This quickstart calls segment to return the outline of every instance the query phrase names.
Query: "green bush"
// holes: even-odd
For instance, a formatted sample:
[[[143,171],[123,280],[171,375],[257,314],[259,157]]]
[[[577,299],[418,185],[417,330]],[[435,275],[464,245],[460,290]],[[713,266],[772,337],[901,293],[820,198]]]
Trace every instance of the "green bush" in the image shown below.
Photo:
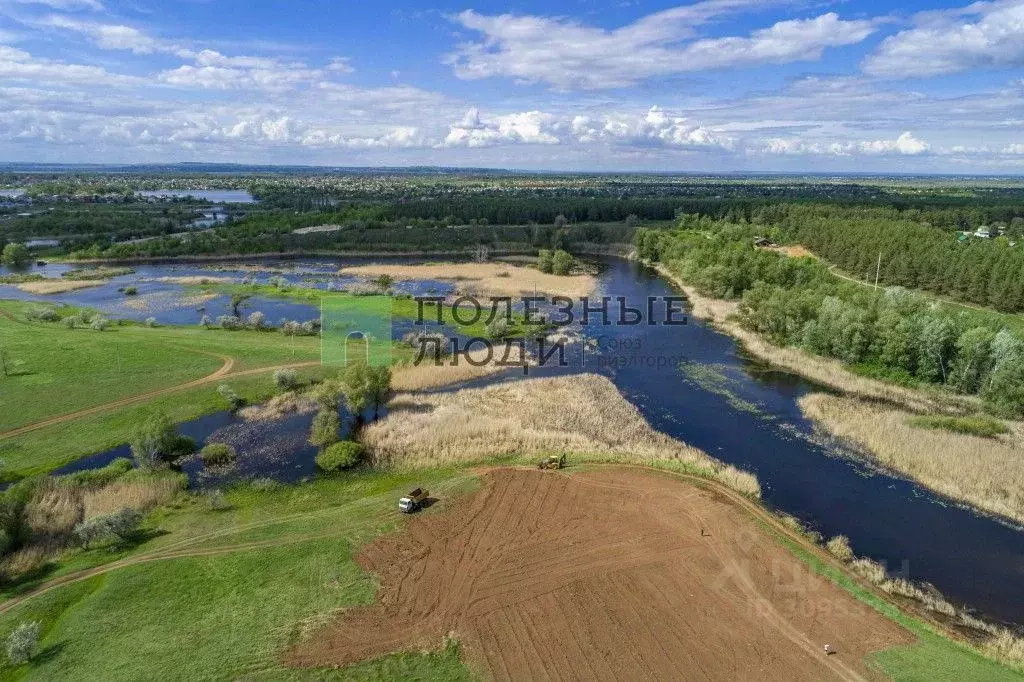
[[[943,415],[936,415],[916,416],[908,419],[908,424],[919,428],[942,429],[956,432],[985,437],[993,437],[1000,434],[1006,433],[1010,430],[1005,423],[987,415],[979,414],[979,415],[959,417]]]
[[[41,626],[37,620],[32,622],[22,623],[9,635],[6,644],[8,659],[11,665],[18,666],[29,661],[35,654],[38,648]]]
[[[563,250],[556,250],[552,257],[552,262],[551,273],[558,275],[568,275],[574,264],[574,259],[569,253]]]
[[[341,426],[339,414],[334,410],[326,409],[318,412],[313,420],[309,437],[309,443],[314,446],[325,447],[337,443],[340,439],[339,433]]]
[[[541,249],[538,253],[537,267],[541,272],[550,273],[553,271],[553,256],[551,251],[546,249]]]
[[[316,460],[318,467],[325,471],[336,471],[352,467],[359,463],[365,452],[364,448],[360,443],[353,441],[342,441],[331,445],[317,455]]]
[[[23,267],[28,264],[31,258],[29,251],[24,244],[10,243],[3,247],[2,255],[0,255],[0,262],[8,266],[18,268]]]
[[[119,478],[133,469],[132,459],[121,457],[115,459],[107,465],[97,469],[89,469],[57,477],[58,482],[73,487],[99,487],[107,484]]]
[[[297,387],[299,382],[297,373],[294,369],[284,368],[275,371],[273,375],[274,382],[278,389],[285,391],[291,390]]]
[[[117,544],[122,544],[131,540],[136,533],[143,517],[142,513],[137,510],[126,507],[112,514],[95,517],[82,522],[75,526],[75,533],[84,547],[88,547],[98,542],[103,543],[109,542]]]
[[[209,443],[200,450],[199,455],[200,459],[206,464],[211,465],[218,465],[229,464],[235,460],[237,456],[235,449],[229,445],[224,443]]]

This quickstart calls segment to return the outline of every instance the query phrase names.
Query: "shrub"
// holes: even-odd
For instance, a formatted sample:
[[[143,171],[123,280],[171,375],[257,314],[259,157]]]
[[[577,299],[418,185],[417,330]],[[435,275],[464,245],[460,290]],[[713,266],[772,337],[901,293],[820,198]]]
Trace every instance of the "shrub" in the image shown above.
[[[84,547],[88,547],[98,542],[112,542],[116,544],[121,544],[130,541],[137,531],[142,519],[142,513],[137,510],[126,507],[115,513],[92,518],[77,524],[74,531]]]
[[[848,538],[843,535],[839,535],[830,539],[826,544],[826,549],[837,558],[845,562],[851,561],[854,557]]]
[[[977,415],[959,417],[943,415],[937,415],[915,416],[908,419],[908,424],[919,428],[940,429],[984,437],[993,437],[997,435],[1007,433],[1009,429],[1006,424],[995,418],[982,414]]]
[[[91,327],[93,330],[102,332],[103,331],[110,327],[111,323],[108,319],[101,317],[96,317],[91,323]]]
[[[128,286],[123,289],[124,295],[129,296],[136,296],[138,293],[136,286]]]
[[[38,648],[41,626],[40,622],[35,621],[22,623],[8,636],[6,644],[8,659],[12,666],[17,666],[27,662],[34,656]]]
[[[163,463],[192,453],[195,449],[195,443],[191,438],[180,436],[166,415],[162,414],[154,414],[147,419],[135,429],[129,441],[133,457],[141,469],[152,469]]]
[[[75,329],[76,325],[79,320],[76,316],[69,316],[62,319],[61,322],[62,326],[68,329]]]
[[[202,315],[199,325],[203,327],[209,329],[213,324],[212,319],[207,315]]]
[[[154,317],[150,317],[145,319],[144,323],[146,327],[154,328],[159,326],[158,320]]]
[[[276,386],[281,390],[285,391],[294,389],[299,385],[297,372],[293,369],[283,368],[274,372],[273,377]]]
[[[309,438],[309,443],[314,446],[325,447],[338,442],[340,438],[339,434],[341,426],[339,414],[334,410],[328,409],[321,409],[314,418],[311,427]]]
[[[494,339],[501,339],[508,335],[511,330],[511,325],[506,317],[495,317],[495,319],[490,323],[486,325],[486,333],[489,338]]]
[[[317,455],[316,460],[318,467],[325,471],[335,471],[349,468],[358,464],[364,454],[364,448],[360,443],[353,441],[341,441],[331,445]]]
[[[227,500],[223,492],[218,489],[210,491],[207,495],[207,501],[209,508],[213,511],[224,511],[230,509],[231,505]]]
[[[107,465],[97,469],[88,469],[61,476],[56,479],[62,484],[74,487],[101,487],[119,478],[133,469],[132,460],[122,457],[115,459]]]
[[[39,306],[31,309],[26,313],[26,317],[30,320],[34,321],[51,322],[57,322],[62,319],[60,314],[55,308],[43,306]]]
[[[235,411],[241,408],[245,403],[245,399],[236,393],[232,387],[226,384],[220,384],[217,389],[218,394],[228,402],[231,410]]]
[[[237,454],[234,448],[227,444],[223,443],[210,443],[203,447],[199,454],[200,459],[206,464],[211,465],[222,465],[231,463],[236,459]]]
[[[541,249],[538,253],[538,257],[537,266],[540,271],[546,273],[551,273],[553,270],[553,256],[551,251],[546,249]]]
[[[265,314],[259,311],[255,311],[249,315],[246,322],[249,327],[256,330],[263,329],[265,324]]]
[[[238,330],[243,328],[243,325],[239,317],[231,315],[223,315],[218,317],[217,322],[220,327],[227,330]]]
[[[16,268],[23,267],[29,263],[31,258],[30,254],[27,248],[24,244],[10,243],[4,246],[0,260],[5,265]]]
[[[574,259],[569,253],[563,250],[557,250],[552,257],[552,266],[551,273],[558,275],[568,275],[574,264]]]
[[[264,477],[265,478],[258,478],[251,481],[249,485],[254,491],[261,492],[269,492],[274,490],[282,485],[273,479]]]

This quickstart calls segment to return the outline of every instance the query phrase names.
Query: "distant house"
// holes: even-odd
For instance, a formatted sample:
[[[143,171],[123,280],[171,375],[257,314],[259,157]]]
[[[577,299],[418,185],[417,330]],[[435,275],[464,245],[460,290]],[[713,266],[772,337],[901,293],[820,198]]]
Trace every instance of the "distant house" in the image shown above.
[[[974,232],[974,236],[978,238],[994,238],[998,233],[996,229],[986,225],[978,227],[976,231]]]

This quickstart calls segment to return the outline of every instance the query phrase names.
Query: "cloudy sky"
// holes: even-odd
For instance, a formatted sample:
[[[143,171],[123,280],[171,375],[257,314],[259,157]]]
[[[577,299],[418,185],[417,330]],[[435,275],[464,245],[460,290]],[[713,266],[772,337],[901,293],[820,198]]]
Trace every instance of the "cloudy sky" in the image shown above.
[[[1024,0],[982,2],[847,0],[704,0],[681,5],[674,2],[563,0],[428,5],[407,0],[360,2],[220,0],[0,0],[0,160],[60,162],[162,162],[191,161],[344,165],[458,165],[533,169],[730,171],[743,170],[983,173],[1024,174]]]

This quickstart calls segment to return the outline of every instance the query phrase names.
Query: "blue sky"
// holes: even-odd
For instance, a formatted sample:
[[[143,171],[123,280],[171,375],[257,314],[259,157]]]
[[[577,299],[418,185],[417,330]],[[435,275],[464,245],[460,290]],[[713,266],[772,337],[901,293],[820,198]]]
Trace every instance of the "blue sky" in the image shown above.
[[[191,161],[333,165],[451,165],[563,170],[797,171],[918,172],[1019,174],[1024,172],[1024,0],[997,0],[973,3],[917,0],[896,5],[870,0],[708,0],[676,2],[557,0],[504,3],[489,1],[432,5],[407,1],[349,2],[198,0],[0,0],[0,160],[62,162],[162,162]]]

